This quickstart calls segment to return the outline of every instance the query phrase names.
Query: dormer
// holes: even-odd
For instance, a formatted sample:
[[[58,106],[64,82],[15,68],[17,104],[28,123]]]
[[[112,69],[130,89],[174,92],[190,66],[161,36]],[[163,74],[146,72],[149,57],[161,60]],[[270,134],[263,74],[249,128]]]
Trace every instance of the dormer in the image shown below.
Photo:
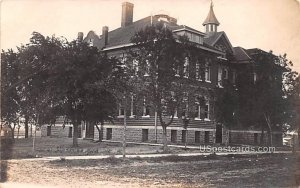
[[[180,29],[173,30],[173,33],[180,36],[188,36],[186,37],[190,40],[189,41],[199,44],[203,45],[203,44],[205,33],[203,33],[187,26],[183,25]]]
[[[177,19],[170,16],[164,13],[159,13],[153,16],[157,21],[161,21],[173,24],[177,24]]]

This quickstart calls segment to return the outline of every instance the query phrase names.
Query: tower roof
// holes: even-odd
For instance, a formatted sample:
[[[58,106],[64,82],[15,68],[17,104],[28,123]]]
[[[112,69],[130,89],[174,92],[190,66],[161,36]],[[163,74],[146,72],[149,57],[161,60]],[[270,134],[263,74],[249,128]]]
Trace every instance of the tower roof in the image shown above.
[[[220,24],[215,15],[213,9],[213,4],[211,1],[210,10],[207,16],[207,17],[203,23],[203,27],[204,26],[208,24],[214,24],[218,26],[219,24],[220,26]]]

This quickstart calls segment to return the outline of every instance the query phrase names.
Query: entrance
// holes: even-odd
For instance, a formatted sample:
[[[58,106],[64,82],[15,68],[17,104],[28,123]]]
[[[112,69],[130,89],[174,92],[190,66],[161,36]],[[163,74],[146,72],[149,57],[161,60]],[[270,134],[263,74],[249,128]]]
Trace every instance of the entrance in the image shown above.
[[[217,124],[216,127],[216,143],[222,143],[222,124]]]
[[[51,126],[47,126],[47,136],[51,136]]]
[[[93,139],[94,137],[94,125],[91,123],[86,123],[86,133],[85,138],[89,138]]]

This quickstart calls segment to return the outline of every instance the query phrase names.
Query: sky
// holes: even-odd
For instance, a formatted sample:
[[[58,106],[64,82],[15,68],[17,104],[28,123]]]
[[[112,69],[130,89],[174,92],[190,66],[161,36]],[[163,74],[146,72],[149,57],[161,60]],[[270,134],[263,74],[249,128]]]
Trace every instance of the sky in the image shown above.
[[[121,5],[124,0],[0,0],[0,20],[1,26],[0,30],[1,48],[5,50],[10,48],[14,49],[22,44],[28,44],[33,31],[39,32],[45,36],[62,36],[70,40],[77,39],[77,32],[83,32],[85,36],[91,29],[100,35],[104,25],[108,26],[110,31],[120,27],[121,21]],[[300,0],[213,0],[215,14],[220,23],[218,30],[225,31],[233,46],[240,46],[244,48],[260,48],[266,51],[272,50],[276,55],[287,53],[287,58],[294,63],[294,70],[300,72]],[[211,0],[127,0],[134,4],[134,12],[133,20],[135,21],[150,15],[154,15],[162,12],[178,19],[178,24],[182,25],[186,25],[201,31],[204,31],[202,24],[208,13]]]

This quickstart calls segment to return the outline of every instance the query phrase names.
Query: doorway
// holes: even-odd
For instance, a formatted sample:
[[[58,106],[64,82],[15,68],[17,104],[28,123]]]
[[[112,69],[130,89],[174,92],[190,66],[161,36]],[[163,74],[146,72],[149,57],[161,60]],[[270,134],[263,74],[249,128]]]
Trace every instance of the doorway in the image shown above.
[[[222,143],[222,124],[217,124],[216,127],[216,143]]]

